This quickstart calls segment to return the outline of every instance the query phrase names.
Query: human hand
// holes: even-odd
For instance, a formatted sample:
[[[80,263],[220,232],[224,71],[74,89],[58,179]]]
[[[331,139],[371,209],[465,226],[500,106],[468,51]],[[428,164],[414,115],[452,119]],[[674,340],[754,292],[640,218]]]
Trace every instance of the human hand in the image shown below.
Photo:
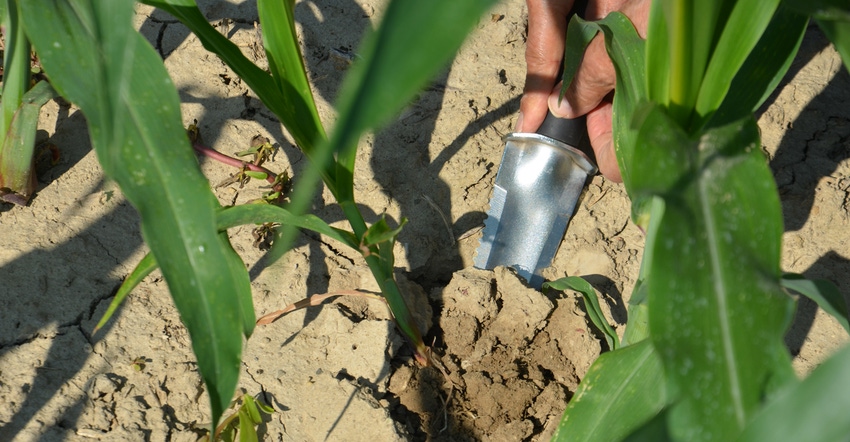
[[[616,80],[614,68],[605,49],[604,38],[600,33],[589,44],[573,81],[567,90],[562,101],[558,103],[561,85],[558,77],[563,57],[568,15],[573,6],[574,0],[526,0],[528,11],[528,34],[526,50],[527,73],[524,94],[521,100],[520,113],[515,130],[519,132],[533,132],[538,129],[550,109],[555,116],[563,118],[576,118],[582,115],[587,115],[588,135],[595,154],[600,172],[607,178],[618,182],[622,181],[613,146],[612,131],[612,98]],[[614,11],[620,11],[632,21],[641,37],[645,39],[650,4],[650,0],[589,0],[584,16],[588,20],[599,20]]]

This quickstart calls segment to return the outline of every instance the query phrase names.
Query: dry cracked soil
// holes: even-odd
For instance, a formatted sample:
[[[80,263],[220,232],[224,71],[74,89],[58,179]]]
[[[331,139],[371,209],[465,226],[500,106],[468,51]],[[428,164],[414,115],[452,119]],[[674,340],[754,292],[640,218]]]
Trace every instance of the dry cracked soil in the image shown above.
[[[398,276],[447,373],[417,366],[380,302],[347,296],[290,314],[257,330],[245,348],[240,388],[276,409],[258,428],[263,440],[546,440],[591,362],[604,350],[599,334],[588,326],[581,302],[571,293],[542,293],[529,289],[509,270],[481,271],[471,265],[503,146],[502,137],[513,129],[524,80],[525,9],[523,0],[505,0],[484,17],[452,63],[387,128],[361,141],[355,189],[368,221],[409,219],[397,243]],[[56,166],[40,171],[38,193],[28,207],[1,206],[0,224],[0,440],[198,440],[211,419],[186,332],[159,273],[152,273],[134,292],[104,330],[91,334],[119,285],[145,253],[136,213],[102,172],[91,149],[82,113],[65,103],[51,102],[44,108],[39,137],[59,147],[62,159]],[[785,225],[783,270],[834,281],[846,297],[850,289],[850,77],[825,37],[813,26],[787,76],[758,115],[764,149],[781,193]],[[269,138],[279,149],[270,168],[298,177],[307,162],[272,115],[238,77],[171,16],[140,5],[134,24],[160,53],[179,90],[185,125],[196,120],[205,144],[229,154],[245,149],[256,134]],[[626,305],[638,271],[644,236],[629,218],[629,204],[622,186],[596,175],[588,185],[547,277],[582,275],[601,293],[608,321],[622,334]],[[376,287],[358,254],[317,235],[301,234],[293,251],[272,265],[255,246],[250,226],[228,232],[249,268],[258,316],[313,294]],[[296,22],[322,118],[330,125],[334,119],[332,103],[363,34],[379,20],[385,0],[303,0],[296,3]],[[805,375],[848,340],[835,321],[804,299],[786,340],[799,375]],[[257,11],[252,1],[198,1],[206,17],[259,65],[267,64],[256,29]],[[251,184],[213,188],[223,205],[257,199],[262,190]],[[314,200],[314,213],[342,227],[345,220],[326,190]],[[214,186],[233,173],[222,165],[202,160],[201,167]]]

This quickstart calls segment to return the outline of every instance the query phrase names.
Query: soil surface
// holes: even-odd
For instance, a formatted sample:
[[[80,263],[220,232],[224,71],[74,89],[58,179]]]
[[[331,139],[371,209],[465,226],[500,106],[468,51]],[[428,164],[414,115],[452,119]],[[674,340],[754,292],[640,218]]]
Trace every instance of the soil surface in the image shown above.
[[[524,80],[525,9],[523,0],[507,0],[485,15],[452,64],[385,129],[361,141],[355,188],[369,223],[385,214],[392,224],[409,218],[397,244],[398,275],[447,373],[417,366],[381,302],[345,296],[289,315],[257,329],[245,349],[240,387],[276,409],[259,428],[264,440],[548,440],[577,384],[603,348],[574,293],[542,293],[529,289],[510,270],[480,271],[471,266],[503,146],[502,137],[513,129]],[[161,276],[154,272],[137,288],[106,328],[93,336],[92,329],[110,303],[117,287],[146,252],[138,227],[138,216],[113,182],[105,179],[92,151],[81,112],[63,103],[51,102],[44,109],[40,135],[61,150],[60,164],[40,171],[38,193],[28,207],[0,207],[0,440],[197,440],[209,423],[208,399],[199,378],[187,335]],[[850,77],[824,35],[812,27],[785,81],[758,115],[765,149],[783,200],[785,228],[783,270],[834,281],[845,296],[850,295]],[[161,54],[180,92],[186,126],[196,120],[205,144],[229,154],[246,149],[255,135],[267,136],[280,150],[268,167],[298,177],[307,162],[273,116],[239,78],[170,15],[139,6],[135,24]],[[628,297],[636,279],[644,238],[629,218],[629,204],[622,186],[596,175],[589,184],[547,277],[582,275],[601,293],[608,321],[622,333]],[[286,258],[269,266],[255,246],[250,226],[231,230],[233,244],[249,266],[258,316],[314,294],[376,287],[359,254],[318,235],[303,234]],[[378,22],[385,0],[298,1],[295,10],[306,61],[324,121],[333,125],[332,103],[364,33]],[[802,300],[787,340],[798,374],[805,375],[848,340],[839,325],[810,302]],[[206,17],[262,67],[267,64],[256,29],[257,11],[252,2],[199,2]],[[213,189],[224,205],[257,199],[263,190],[253,183],[241,188],[229,184]],[[339,226],[346,223],[326,190],[314,200],[315,213]],[[203,160],[201,165],[214,187],[234,172],[223,165]]]

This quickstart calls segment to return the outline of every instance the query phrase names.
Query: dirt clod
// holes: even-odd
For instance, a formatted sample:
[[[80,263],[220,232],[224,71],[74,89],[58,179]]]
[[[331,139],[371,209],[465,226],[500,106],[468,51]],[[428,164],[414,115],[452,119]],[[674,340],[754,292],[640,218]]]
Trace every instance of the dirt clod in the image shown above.
[[[523,440],[544,434],[564,410],[568,394],[576,389],[579,379],[572,358],[582,361],[593,360],[600,352],[600,343],[587,333],[582,333],[586,323],[573,298],[563,297],[552,299],[526,285],[509,269],[497,268],[495,272],[470,269],[459,271],[445,288],[436,290],[432,297],[442,302],[439,326],[442,331],[443,346],[438,347],[449,378],[443,378],[437,370],[401,368],[394,374],[388,390],[399,397],[401,405],[423,417],[420,434],[438,440],[455,440],[460,434],[472,440]]]

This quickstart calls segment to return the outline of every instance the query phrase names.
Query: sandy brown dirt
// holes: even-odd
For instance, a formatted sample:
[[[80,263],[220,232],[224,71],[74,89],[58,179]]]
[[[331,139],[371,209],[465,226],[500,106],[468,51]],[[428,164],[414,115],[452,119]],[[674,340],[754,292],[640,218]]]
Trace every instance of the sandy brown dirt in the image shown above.
[[[508,269],[488,272],[470,268],[503,145],[501,138],[512,130],[524,79],[524,1],[507,0],[485,16],[452,64],[384,130],[363,140],[358,158],[356,193],[370,223],[384,213],[393,224],[409,218],[397,246],[398,273],[423,322],[431,324],[428,338],[445,365],[447,380],[434,369],[418,368],[380,302],[348,297],[291,314],[270,325],[259,327],[246,346],[240,387],[277,409],[259,428],[265,440],[547,440],[583,374],[602,349],[599,336],[586,324],[582,307],[571,292],[542,294],[527,288]],[[0,207],[0,440],[196,440],[211,419],[187,335],[158,272],[145,279],[103,332],[91,333],[121,281],[145,253],[136,215],[115,184],[105,179],[90,147],[82,115],[72,107],[54,102],[45,107],[40,129],[63,152],[59,165],[40,173],[38,192],[29,207]],[[820,31],[812,28],[786,80],[759,115],[764,147],[781,192],[786,226],[783,266],[786,271],[833,280],[847,297],[850,288],[850,77]],[[140,6],[135,24],[161,53],[181,95],[185,125],[197,120],[205,143],[228,154],[245,149],[254,135],[265,135],[281,149],[269,167],[298,177],[306,162],[274,117],[233,73],[170,16]],[[644,237],[629,219],[629,204],[622,186],[597,176],[591,180],[547,277],[584,275],[602,295],[608,320],[622,333],[628,297],[637,275]],[[253,244],[250,227],[230,231],[235,247],[249,265],[258,316],[315,293],[376,287],[359,255],[327,239],[304,233],[287,257],[270,266]],[[332,102],[363,33],[378,20],[384,0],[299,1],[295,9],[305,56],[324,121],[333,122]],[[799,374],[807,373],[848,340],[838,325],[810,302],[802,301],[787,341]],[[254,26],[258,14],[251,2],[199,2],[207,17],[262,67],[266,62]],[[214,190],[224,205],[258,198],[261,192],[253,182],[241,190],[231,184]],[[314,212],[338,226],[346,225],[326,190],[315,199]],[[224,166],[204,160],[201,166],[214,185],[233,173]]]

